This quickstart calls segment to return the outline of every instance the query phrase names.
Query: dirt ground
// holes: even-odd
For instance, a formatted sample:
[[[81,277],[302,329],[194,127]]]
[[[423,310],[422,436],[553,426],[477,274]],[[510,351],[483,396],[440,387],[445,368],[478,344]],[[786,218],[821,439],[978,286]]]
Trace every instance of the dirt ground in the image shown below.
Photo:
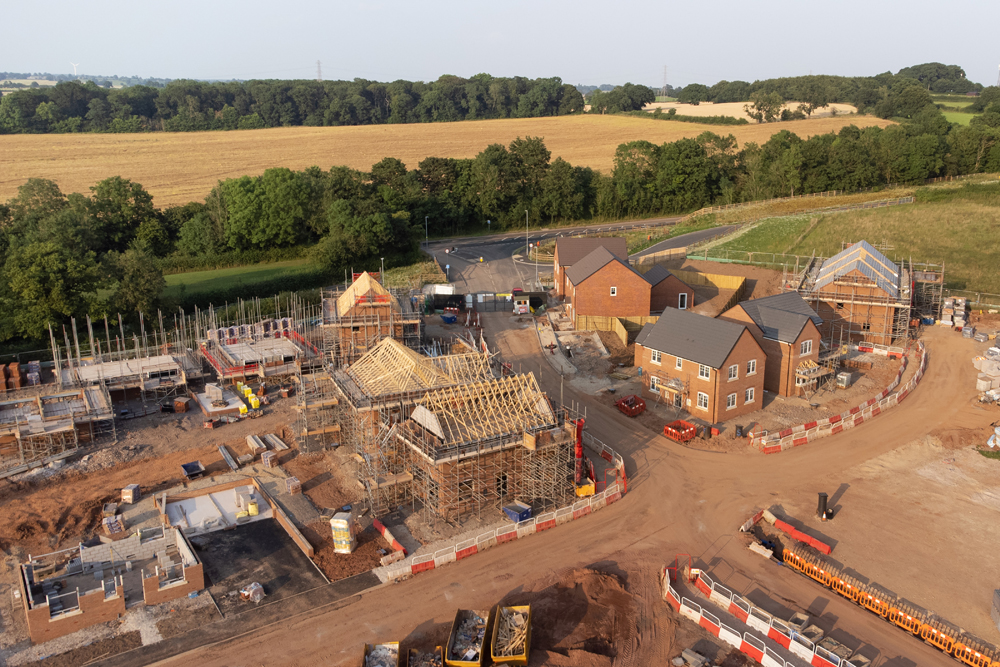
[[[114,655],[142,646],[140,631],[133,631],[106,639],[100,640],[93,643],[65,653],[45,658],[33,664],[43,667],[76,667],[89,664],[109,655]]]

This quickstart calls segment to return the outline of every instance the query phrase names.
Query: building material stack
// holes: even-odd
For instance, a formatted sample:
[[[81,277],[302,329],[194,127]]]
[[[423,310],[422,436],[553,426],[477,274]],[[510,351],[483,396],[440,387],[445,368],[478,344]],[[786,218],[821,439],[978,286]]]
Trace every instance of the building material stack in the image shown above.
[[[130,484],[122,489],[122,503],[134,504],[138,502],[141,497],[140,486],[137,484]]]
[[[41,382],[40,378],[41,370],[41,366],[40,361],[28,361],[27,384],[30,386],[38,386]]]
[[[289,495],[297,495],[302,493],[301,484],[297,477],[290,477],[286,479],[286,490]]]
[[[962,297],[954,297],[954,314],[953,319],[955,327],[964,329],[967,321],[967,300]]]
[[[261,460],[264,466],[268,468],[273,468],[278,465],[277,456],[275,452],[271,451],[267,451],[261,454]]]
[[[8,371],[7,376],[7,390],[15,390],[20,389],[25,385],[26,381],[21,371],[19,362],[11,362],[7,367]]]
[[[346,554],[352,553],[356,547],[355,526],[351,512],[341,512],[336,514],[330,521],[335,548],[335,553]]]

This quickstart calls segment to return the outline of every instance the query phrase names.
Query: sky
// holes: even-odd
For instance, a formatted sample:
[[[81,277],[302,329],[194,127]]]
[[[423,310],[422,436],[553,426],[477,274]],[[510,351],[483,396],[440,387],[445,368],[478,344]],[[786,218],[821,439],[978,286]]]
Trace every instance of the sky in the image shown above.
[[[316,60],[320,60],[323,79],[434,80],[443,74],[466,76],[484,72],[497,76],[560,77],[565,83],[594,85],[632,82],[658,87],[666,82],[674,86],[812,74],[872,75],[930,61],[961,65],[971,80],[988,85],[997,84],[1000,47],[978,30],[961,29],[960,16],[978,16],[977,25],[1000,14],[995,0],[958,0],[944,5],[928,0],[841,0],[837,2],[757,3],[716,0],[709,2],[606,0],[400,1],[219,0],[151,2],[40,0],[8,3],[3,13],[6,26],[33,26],[31,30],[8,29],[0,43],[1,71],[71,73],[73,61],[81,74],[204,79],[317,78]]]

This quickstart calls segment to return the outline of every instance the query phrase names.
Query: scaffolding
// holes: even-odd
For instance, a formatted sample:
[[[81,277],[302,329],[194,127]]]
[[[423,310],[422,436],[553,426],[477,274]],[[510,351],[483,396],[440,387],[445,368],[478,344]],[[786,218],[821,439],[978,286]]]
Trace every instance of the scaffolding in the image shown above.
[[[19,473],[40,465],[69,456],[82,445],[115,440],[116,432],[111,399],[105,386],[90,386],[56,394],[17,399],[0,403],[0,478]]]
[[[861,342],[888,345],[905,345],[909,338],[911,326],[911,315],[916,287],[912,261],[895,264],[870,245],[863,241],[852,245],[831,258],[812,257],[800,272],[790,274],[786,266],[782,284],[784,291],[798,291],[823,320],[821,335],[827,349],[838,349],[847,344]]]
[[[338,289],[321,292],[321,335],[324,358],[338,367],[348,367],[384,338],[392,338],[415,350],[420,349],[424,333],[424,324],[421,310],[422,294],[383,286],[370,274],[362,273],[350,284]]]
[[[344,435],[342,427],[351,427],[350,420],[344,419],[342,403],[335,383],[327,371],[318,371],[310,374],[299,374],[297,378],[296,401],[297,418],[296,423],[296,440],[301,451],[308,452],[316,452],[341,443]]]

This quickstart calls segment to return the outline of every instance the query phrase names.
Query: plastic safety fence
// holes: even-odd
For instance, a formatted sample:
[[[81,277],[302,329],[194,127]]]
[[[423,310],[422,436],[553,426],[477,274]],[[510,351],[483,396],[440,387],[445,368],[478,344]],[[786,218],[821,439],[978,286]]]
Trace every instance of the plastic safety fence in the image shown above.
[[[809,553],[800,546],[783,550],[783,560],[786,565],[915,636],[971,667],[1000,667],[1000,652],[996,647],[966,635],[961,630],[945,621],[914,608],[874,584],[867,584],[843,572],[820,557]],[[836,656],[824,656],[823,665],[830,664],[837,665]]]
[[[792,633],[790,629],[716,582],[701,571],[693,582],[695,586],[717,610],[709,608],[680,594],[671,583],[668,568],[663,568],[660,573],[661,596],[679,615],[692,621],[713,636],[718,638],[750,657],[756,662],[769,667],[799,667],[804,664],[817,666],[831,664],[837,667],[853,667],[848,661],[831,663],[814,661],[826,659],[816,652],[798,662],[792,659],[797,654],[789,649]],[[785,659],[783,650],[793,653]]]
[[[665,601],[677,610],[680,615],[691,620],[710,633],[738,649],[758,663],[770,667],[797,667],[803,664],[815,667],[857,667],[852,663],[815,644],[782,621],[763,610],[753,606],[744,598],[734,593],[699,570],[693,586],[723,615],[722,619],[704,606],[679,595],[671,584],[665,568],[661,572],[661,592]],[[727,624],[726,613],[736,618]],[[792,655],[783,658],[784,651]]]
[[[902,402],[919,383],[926,369],[927,353],[925,344],[921,341],[916,345],[919,356],[919,367],[913,377],[900,388],[902,377],[908,366],[909,360],[904,349],[879,345],[869,346],[851,346],[859,350],[901,359],[901,366],[894,380],[882,392],[859,405],[841,414],[787,428],[777,433],[760,432],[750,434],[749,439],[750,444],[757,447],[765,454],[779,453],[821,438],[836,434],[859,425]]]
[[[584,432],[584,445],[614,465],[619,481],[609,485],[605,490],[585,499],[579,500],[568,506],[557,509],[518,523],[504,526],[439,550],[431,554],[423,554],[387,567],[385,571],[388,581],[398,581],[413,575],[464,559],[501,544],[518,540],[552,529],[562,524],[581,519],[621,499],[627,492],[624,459],[612,449],[599,440]]]

